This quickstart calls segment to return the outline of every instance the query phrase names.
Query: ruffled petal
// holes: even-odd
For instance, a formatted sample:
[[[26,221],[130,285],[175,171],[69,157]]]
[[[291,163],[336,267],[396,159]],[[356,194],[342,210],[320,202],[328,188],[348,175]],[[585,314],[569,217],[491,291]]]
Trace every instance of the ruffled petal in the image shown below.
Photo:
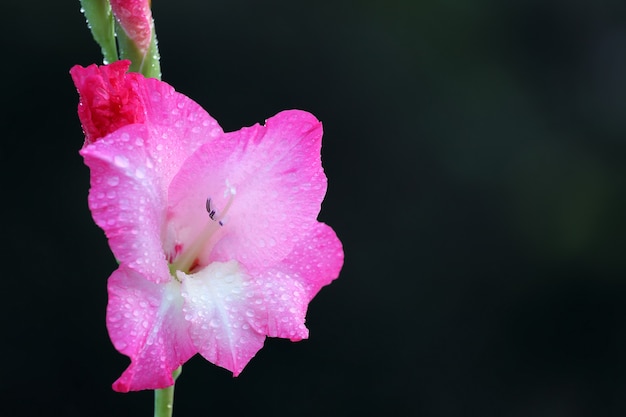
[[[135,43],[140,51],[145,54],[151,42],[152,30],[152,17],[149,0],[110,0],[111,8],[120,25],[126,33],[129,38]]]
[[[196,348],[205,359],[232,372],[236,377],[264,344],[265,336],[255,331],[255,320],[259,320],[264,314],[263,300],[254,290],[250,279],[235,260],[226,263],[214,262],[195,274],[189,275],[179,272],[179,276],[182,281],[182,293],[185,300],[184,308],[185,317],[190,323],[190,335]]]
[[[180,284],[174,280],[166,284],[156,284],[146,280],[134,271],[122,266],[109,277],[108,286],[109,300],[107,308],[107,328],[111,339],[116,349],[131,358],[131,364],[113,385],[114,390],[124,392],[148,389],[159,389],[173,385],[172,372],[190,358],[196,352],[187,332],[188,325],[182,314],[183,299],[180,294]]]
[[[293,110],[282,112],[267,120],[265,127],[257,125],[227,134],[198,149],[187,161],[169,188],[170,227],[180,243],[193,242],[209,220],[205,207],[206,198],[211,196],[212,204],[218,212],[224,209],[231,197],[230,189],[235,191],[231,208],[224,219],[224,226],[211,244],[207,246],[200,259],[200,264],[206,265],[211,261],[224,261],[235,259],[243,263],[249,271],[264,269],[278,262],[286,256],[316,220],[326,189],[326,177],[322,169],[320,156],[322,125],[313,115],[302,111]]]
[[[307,296],[306,301],[307,303],[319,292],[321,288],[329,284],[338,277],[344,261],[344,253],[342,244],[333,229],[324,223],[316,222],[304,238],[295,245],[291,253],[274,270],[280,271],[301,284],[305,290]]]
[[[305,318],[308,305],[307,292],[303,285],[288,274],[276,270],[272,270],[255,280],[255,291],[263,296],[263,314],[254,322],[256,331],[267,336],[285,338],[296,341],[308,338],[309,332],[305,325]]]
[[[287,338],[293,341],[297,341],[308,337],[308,330],[305,326],[305,318],[309,302],[319,291],[323,286],[327,285],[337,277],[343,264],[343,251],[341,243],[332,229],[323,223],[316,223],[311,229],[306,237],[295,245],[291,253],[282,262],[259,275],[255,280],[255,288],[263,297],[266,314],[260,322],[256,322],[258,331],[271,337]]]
[[[91,65],[85,68],[76,64],[70,71],[71,75],[80,96],[80,101],[78,107],[78,113],[85,135],[85,144],[89,144],[126,125],[136,123],[143,123],[145,119],[145,113],[142,99],[134,87],[141,77],[137,74],[126,74],[130,65],[130,61],[124,60],[103,66]]]

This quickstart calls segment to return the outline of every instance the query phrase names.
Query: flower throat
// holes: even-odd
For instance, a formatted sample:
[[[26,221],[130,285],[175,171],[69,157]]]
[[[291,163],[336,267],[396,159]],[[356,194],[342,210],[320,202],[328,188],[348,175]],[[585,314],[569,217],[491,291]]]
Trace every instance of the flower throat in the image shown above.
[[[198,260],[201,253],[202,253],[213,236],[220,228],[224,226],[224,219],[234,201],[235,191],[234,187],[228,187],[227,191],[229,198],[227,203],[223,210],[218,213],[212,204],[212,198],[208,197],[205,204],[206,210],[211,221],[208,222],[202,231],[191,244],[184,248],[180,254],[170,265],[170,272],[172,276],[176,278],[176,270],[187,273],[198,265]]]

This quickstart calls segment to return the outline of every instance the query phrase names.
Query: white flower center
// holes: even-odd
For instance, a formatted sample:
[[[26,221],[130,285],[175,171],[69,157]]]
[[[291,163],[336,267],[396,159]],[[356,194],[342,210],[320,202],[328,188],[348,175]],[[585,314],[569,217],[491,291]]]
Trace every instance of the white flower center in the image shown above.
[[[208,197],[205,204],[208,214],[209,220],[202,231],[192,243],[184,248],[182,253],[174,260],[170,266],[170,270],[176,279],[176,271],[181,271],[187,274],[196,265],[199,257],[204,251],[214,235],[225,223],[225,218],[234,200],[235,192],[235,188],[227,184],[227,189],[225,193],[229,198],[227,204],[219,213],[214,206],[211,197]]]

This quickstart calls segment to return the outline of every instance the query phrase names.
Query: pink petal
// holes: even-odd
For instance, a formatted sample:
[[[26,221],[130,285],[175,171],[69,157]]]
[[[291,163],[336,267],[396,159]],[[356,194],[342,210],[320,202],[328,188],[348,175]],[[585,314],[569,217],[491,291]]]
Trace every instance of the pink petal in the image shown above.
[[[185,164],[170,186],[169,195],[171,227],[180,242],[193,242],[209,220],[204,204],[208,196],[217,210],[224,209],[230,196],[227,191],[230,186],[236,190],[233,203],[224,220],[225,224],[213,249],[208,245],[200,261],[204,265],[213,260],[224,261],[235,259],[245,264],[247,269],[265,269],[287,256],[296,242],[300,240],[315,221],[326,190],[326,179],[321,164],[320,154],[322,131],[321,123],[312,115],[304,111],[293,110],[282,112],[267,120],[265,127],[257,125],[227,134],[198,149]]]
[[[265,336],[286,338],[297,341],[308,337],[308,330],[304,324],[309,301],[320,289],[337,277],[343,263],[343,249],[332,228],[322,223],[315,223],[305,238],[296,245],[288,258],[256,277],[249,276],[236,261],[212,263],[196,273],[188,275],[179,272],[182,283],[185,318],[191,323],[190,335],[197,350],[208,360],[215,364],[230,370],[237,376],[249,361],[263,345]]]
[[[162,232],[165,219],[165,203],[162,191],[162,182],[149,151],[144,144],[148,138],[146,127],[142,125],[129,125],[82,149],[81,154],[91,171],[91,185],[88,201],[94,220],[105,232],[109,240],[109,245],[116,258],[120,263],[141,273],[145,278],[154,282],[167,282],[170,278],[169,268],[162,244]]]
[[[191,155],[203,144],[207,144],[223,134],[221,127],[200,105],[184,95],[175,91],[169,84],[155,79],[138,76],[136,87],[137,93],[141,98],[146,114],[145,124],[148,130],[148,136],[145,144],[148,148],[159,176],[163,185],[163,196],[167,195],[169,185],[187,159]]]
[[[268,272],[255,281],[255,287],[257,292],[263,295],[264,312],[255,323],[255,330],[262,334],[272,337],[288,338],[292,341],[297,341],[308,338],[309,332],[305,325],[305,318],[308,305],[307,292],[303,285],[288,274],[274,270]]]
[[[307,292],[307,303],[319,292],[321,288],[329,284],[338,277],[344,261],[343,246],[332,228],[324,223],[316,222],[308,232],[307,236],[296,244],[290,254],[275,268],[301,284]]]
[[[110,2],[112,11],[129,38],[133,40],[141,52],[145,54],[150,44],[152,35],[152,16],[150,6],[150,0],[111,0]]]
[[[264,272],[254,282],[259,293],[263,294],[266,316],[256,330],[271,337],[288,338],[294,342],[308,337],[308,330],[304,324],[309,301],[316,295],[323,286],[327,285],[337,277],[343,264],[343,251],[341,243],[331,228],[323,223],[316,223],[307,236],[296,244],[288,257],[279,264]]]
[[[89,196],[89,203],[95,222],[106,232],[111,248],[117,259],[145,275],[147,279],[157,282],[169,279],[169,270],[166,263],[167,257],[175,252],[174,243],[166,237],[165,221],[167,190],[172,179],[186,159],[201,145],[222,133],[217,123],[198,105],[163,82],[141,77],[136,80],[134,90],[141,99],[146,118],[144,124],[132,124],[118,129],[81,150],[81,154],[91,170],[91,188]]]
[[[184,308],[185,318],[191,324],[189,333],[196,348],[205,359],[232,372],[236,377],[264,343],[265,337],[254,330],[254,322],[263,316],[263,301],[254,290],[250,279],[235,260],[225,263],[215,262],[194,274],[189,275],[179,272],[179,277],[183,280],[182,293],[185,300]]]
[[[117,350],[131,358],[131,364],[113,385],[113,389],[120,392],[163,388],[173,385],[172,372],[186,361],[196,352],[187,333],[188,325],[182,315],[183,300],[180,294],[180,284],[174,280],[166,284],[156,284],[148,281],[132,270],[122,266],[109,277],[108,285],[109,299],[107,310],[107,327],[112,341]]]
[[[85,68],[78,65],[69,70],[80,96],[80,100],[78,108],[78,113],[85,135],[85,143],[89,144],[126,125],[136,123],[141,123],[146,119],[142,101],[134,87],[137,81],[138,75],[125,74],[130,65],[130,61],[120,61],[104,66],[91,65]]]

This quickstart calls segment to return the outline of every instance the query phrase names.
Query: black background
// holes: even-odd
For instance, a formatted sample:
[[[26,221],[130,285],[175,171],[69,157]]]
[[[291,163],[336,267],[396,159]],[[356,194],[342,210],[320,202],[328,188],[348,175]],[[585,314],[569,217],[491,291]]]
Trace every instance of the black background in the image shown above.
[[[163,79],[199,103],[229,131],[261,121],[286,108],[308,109],[325,123],[323,160],[330,187],[319,218],[332,225],[345,245],[346,262],[340,278],[318,295],[309,308],[310,339],[296,344],[270,339],[238,379],[196,356],[187,364],[177,384],[175,416],[188,416],[626,416],[626,93],[626,3],[620,1],[513,0],[441,1],[153,1],[153,8],[162,59]],[[77,152],[84,141],[76,113],[77,95],[68,73],[70,66],[102,62],[76,1],[36,1],[3,3],[0,29],[2,98],[0,154],[2,200],[2,263],[0,416],[152,416],[152,392],[117,394],[109,387],[129,362],[112,347],[105,328],[106,279],[116,265],[102,232],[93,224],[87,205],[89,174]]]

